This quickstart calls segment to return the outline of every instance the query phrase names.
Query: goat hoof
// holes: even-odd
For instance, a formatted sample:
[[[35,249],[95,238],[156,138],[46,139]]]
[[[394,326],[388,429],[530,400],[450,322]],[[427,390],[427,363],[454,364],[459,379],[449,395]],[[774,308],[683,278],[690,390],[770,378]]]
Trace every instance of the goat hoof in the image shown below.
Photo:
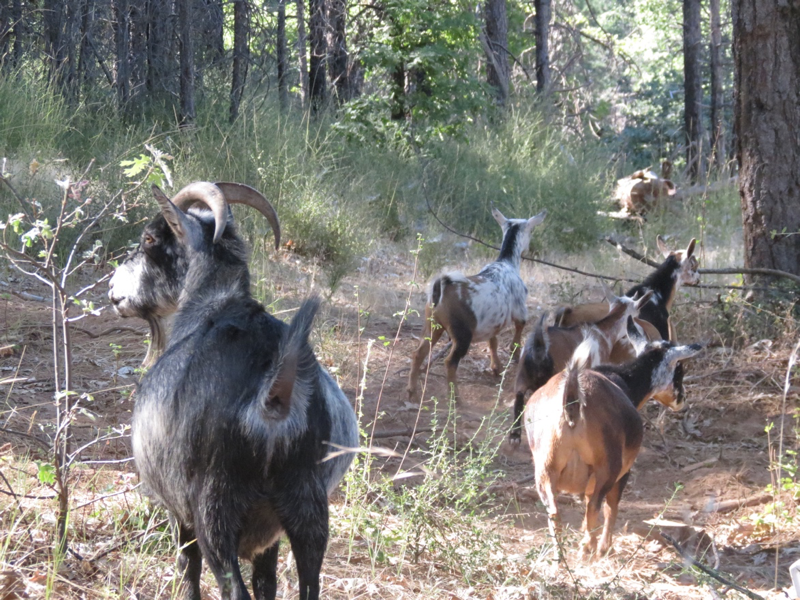
[[[511,433],[509,436],[509,441],[510,445],[515,446],[519,446],[521,443],[521,434],[517,433]]]

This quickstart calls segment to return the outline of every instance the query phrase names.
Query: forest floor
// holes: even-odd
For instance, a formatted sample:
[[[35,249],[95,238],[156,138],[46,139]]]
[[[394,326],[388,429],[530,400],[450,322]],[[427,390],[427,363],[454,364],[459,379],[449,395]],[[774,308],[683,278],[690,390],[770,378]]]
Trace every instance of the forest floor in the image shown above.
[[[687,395],[691,408],[680,416],[647,405],[645,442],[623,497],[611,555],[587,564],[579,559],[578,544],[583,502],[566,496],[559,501],[567,529],[564,564],[559,564],[548,538],[546,514],[533,486],[531,456],[526,444],[514,448],[505,441],[514,364],[503,388],[490,371],[487,345],[474,345],[458,371],[462,397],[453,417],[447,402],[433,402],[430,396],[446,397],[442,359],[431,364],[424,401],[407,399],[406,388],[410,358],[422,332],[420,314],[400,317],[407,306],[422,312],[425,285],[409,285],[416,276],[414,255],[387,247],[371,256],[328,300],[316,322],[314,342],[320,359],[334,374],[350,399],[356,399],[363,379],[362,428],[382,452],[371,464],[370,480],[387,479],[423,460],[435,440],[430,430],[446,422],[452,443],[462,451],[480,444],[495,444],[491,470],[495,478],[486,486],[477,514],[443,523],[455,551],[424,545],[400,552],[410,541],[391,537],[409,531],[396,523],[409,516],[375,490],[358,499],[339,491],[332,500],[332,537],[323,568],[323,595],[328,598],[492,598],[646,598],[675,599],[744,596],[689,565],[659,533],[667,532],[697,559],[730,581],[765,598],[780,598],[789,583],[788,566],[800,557],[797,501],[790,492],[781,495],[782,507],[772,505],[765,490],[775,476],[770,457],[775,456],[782,410],[786,410],[783,447],[797,450],[798,383],[790,387],[784,399],[784,380],[795,337],[757,341],[734,350],[707,328],[718,292],[693,290],[681,295],[674,310],[680,340],[709,343],[704,353],[687,365]],[[53,360],[49,305],[5,293],[0,300],[0,489],[0,598],[168,598],[173,591],[173,555],[162,513],[152,510],[136,489],[137,479],[132,461],[97,464],[88,461],[124,461],[130,456],[129,429],[136,371],[145,353],[145,323],[119,320],[109,309],[76,323],[73,340],[74,389],[92,395],[81,402],[73,424],[76,447],[104,438],[86,448],[71,472],[70,552],[58,566],[52,563],[52,536],[57,510],[53,489],[36,478],[48,456],[41,441],[53,433]],[[270,292],[274,311],[287,320],[303,296],[318,284],[321,268],[284,251],[263,260],[263,278],[254,283]],[[541,266],[523,266],[532,318],[568,299],[598,297],[596,285]],[[280,562],[280,598],[293,598],[297,594],[293,563],[285,543]],[[50,294],[7,271],[11,289],[46,296]],[[635,279],[648,269],[621,257],[614,269]],[[205,597],[218,598],[218,589],[206,569],[203,586]],[[420,476],[394,480],[393,489],[419,484]],[[501,338],[501,358],[508,359],[509,332]],[[478,268],[481,260],[462,256],[454,258]],[[480,554],[480,565],[470,563],[470,547]],[[96,305],[105,304],[103,285],[96,293]]]

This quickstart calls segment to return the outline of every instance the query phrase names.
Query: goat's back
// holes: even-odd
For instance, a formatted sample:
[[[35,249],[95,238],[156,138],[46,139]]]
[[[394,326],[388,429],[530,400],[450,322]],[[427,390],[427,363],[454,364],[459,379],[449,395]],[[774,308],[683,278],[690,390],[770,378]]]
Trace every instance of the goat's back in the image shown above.
[[[556,374],[548,383],[533,394],[526,405],[524,420],[528,439],[537,472],[544,468],[555,478],[556,490],[572,493],[592,493],[588,487],[591,473],[611,460],[619,460],[622,466],[621,474],[628,472],[640,449],[643,437],[643,426],[641,416],[621,388],[603,375],[586,369],[579,374],[581,402],[579,416],[572,427],[568,425],[563,402],[563,396],[567,375],[565,371]]]
[[[254,300],[204,312],[196,309],[189,313],[194,323],[182,323],[178,313],[175,329],[165,353],[142,379],[133,416],[133,449],[141,478],[148,491],[178,517],[183,524],[191,526],[210,503],[222,504],[231,522],[242,528],[260,512],[269,511],[269,500],[278,490],[307,478],[324,482],[328,490],[333,489],[351,461],[349,454],[320,464],[328,450],[327,441],[350,447],[357,445],[357,429],[354,415],[346,399],[315,361],[310,367],[305,389],[298,389],[292,398],[296,405],[284,420],[264,419],[258,398],[269,374],[275,372],[280,342],[289,327],[265,312]],[[277,536],[278,530],[262,532],[266,539]],[[339,394],[331,394],[333,386]]]

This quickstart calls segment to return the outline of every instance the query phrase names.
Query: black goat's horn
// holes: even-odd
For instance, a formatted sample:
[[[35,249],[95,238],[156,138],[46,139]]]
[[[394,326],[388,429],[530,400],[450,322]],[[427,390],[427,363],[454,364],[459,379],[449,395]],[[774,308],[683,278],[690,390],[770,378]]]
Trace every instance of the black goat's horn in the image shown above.
[[[243,184],[227,182],[218,182],[214,184],[220,189],[229,204],[244,204],[259,211],[267,218],[274,233],[275,239],[275,249],[279,248],[281,235],[280,226],[276,211],[271,204],[262,194],[252,187]]]
[[[172,199],[172,203],[181,210],[185,212],[190,207],[197,202],[201,202],[212,211],[215,221],[215,231],[213,240],[216,244],[221,238],[227,223],[228,211],[228,205],[225,192],[216,185],[209,182],[194,182],[181,189]]]

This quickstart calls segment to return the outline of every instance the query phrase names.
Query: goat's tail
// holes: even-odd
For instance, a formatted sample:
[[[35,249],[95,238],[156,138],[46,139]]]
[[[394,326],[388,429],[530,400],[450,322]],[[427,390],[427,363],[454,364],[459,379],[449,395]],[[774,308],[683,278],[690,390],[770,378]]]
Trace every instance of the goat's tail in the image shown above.
[[[546,310],[538,320],[534,328],[531,332],[526,342],[524,350],[525,355],[530,357],[535,360],[545,358],[548,352],[549,344],[546,323],[549,314]]]
[[[293,397],[309,396],[315,371],[316,360],[308,340],[315,315],[320,305],[319,297],[315,295],[304,301],[281,340],[276,362],[268,392],[261,396],[264,415],[271,420],[281,420],[288,417],[292,408]]]
[[[428,303],[435,308],[440,303],[445,290],[445,287],[456,282],[464,282],[468,280],[461,272],[450,272],[439,276],[431,282],[428,292]]]
[[[576,422],[584,413],[585,399],[580,388],[580,376],[582,372],[592,366],[597,350],[597,340],[592,336],[587,336],[575,351],[565,371],[565,383],[563,395],[563,405],[565,418],[569,427],[574,427]]]

